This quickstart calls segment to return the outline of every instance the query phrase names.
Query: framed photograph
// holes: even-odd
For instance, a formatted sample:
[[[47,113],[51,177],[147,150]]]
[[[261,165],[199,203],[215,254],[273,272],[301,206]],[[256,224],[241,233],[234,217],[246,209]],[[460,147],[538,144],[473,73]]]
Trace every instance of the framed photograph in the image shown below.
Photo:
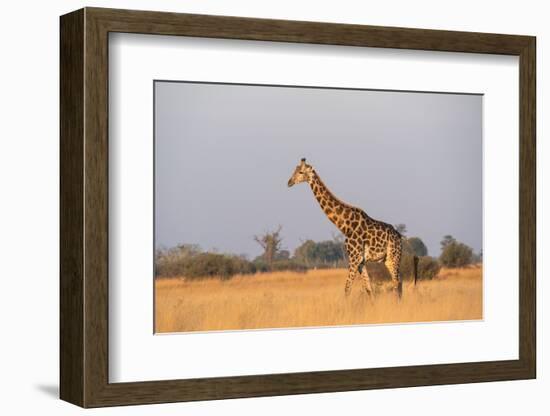
[[[84,8],[61,17],[61,147],[60,398],[83,407],[93,407],[525,379],[536,378],[535,173],[535,37],[93,8]]]

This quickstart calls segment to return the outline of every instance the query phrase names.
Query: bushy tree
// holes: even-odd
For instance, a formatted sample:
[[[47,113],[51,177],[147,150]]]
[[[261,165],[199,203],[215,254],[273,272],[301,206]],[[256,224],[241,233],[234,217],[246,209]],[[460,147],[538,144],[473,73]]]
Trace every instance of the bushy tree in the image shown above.
[[[422,240],[420,238],[416,237],[412,237],[407,239],[407,241],[411,248],[413,253],[417,256],[420,257],[427,256],[428,254],[428,250],[426,246]]]
[[[457,241],[453,238],[452,240],[448,239],[444,239],[442,242],[442,250],[441,254],[439,258],[442,265],[451,268],[463,267],[472,263],[474,258],[472,248],[464,244]]]
[[[412,237],[403,239],[402,245],[402,249],[403,253],[409,254],[411,255],[415,255],[419,257],[428,255],[428,251],[426,246],[422,240],[418,237]]]
[[[309,268],[318,267],[334,267],[340,264],[341,265],[345,261],[342,246],[340,242],[333,240],[328,240],[319,242],[315,242],[312,240],[306,240],[295,250],[294,257],[295,260]]]
[[[294,258],[299,262],[303,264],[307,267],[313,267],[313,261],[315,254],[315,249],[316,243],[312,240],[308,239],[295,249]]]
[[[442,252],[448,245],[453,243],[456,242],[456,239],[450,235],[445,235],[440,243]]]

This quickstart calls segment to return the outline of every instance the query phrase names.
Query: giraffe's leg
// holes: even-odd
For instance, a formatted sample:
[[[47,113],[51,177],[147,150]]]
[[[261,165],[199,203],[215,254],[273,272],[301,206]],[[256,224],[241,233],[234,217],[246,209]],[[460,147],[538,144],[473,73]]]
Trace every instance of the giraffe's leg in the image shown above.
[[[362,265],[361,271],[361,275],[363,284],[363,289],[367,294],[372,296],[374,294],[373,291],[369,274],[368,275],[367,265],[365,261]]]
[[[402,282],[400,274],[401,248],[401,240],[394,242],[390,242],[387,255],[385,262],[385,265],[389,272],[392,280],[392,285],[393,289],[397,292],[399,299],[402,295]]]
[[[359,271],[360,266],[363,261],[363,257],[362,250],[360,242],[354,240],[346,239],[346,249],[348,257],[349,268],[348,273],[348,277],[346,281],[345,288],[345,294],[347,297],[350,293],[353,282]]]
[[[345,295],[348,296],[351,292],[351,287],[358,273],[358,271],[361,259],[357,257],[349,257],[349,263],[348,276],[346,280],[345,287]]]
[[[392,287],[397,293],[399,298],[401,298],[402,292],[402,283],[400,277],[399,267],[399,263],[392,259],[388,258],[385,262],[385,265],[389,272],[392,280]]]

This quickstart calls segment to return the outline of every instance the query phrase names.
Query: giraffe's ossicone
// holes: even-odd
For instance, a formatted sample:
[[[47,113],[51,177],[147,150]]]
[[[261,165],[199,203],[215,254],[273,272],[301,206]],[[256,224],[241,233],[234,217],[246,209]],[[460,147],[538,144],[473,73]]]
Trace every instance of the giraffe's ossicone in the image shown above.
[[[373,291],[366,265],[369,262],[383,262],[388,270],[392,280],[393,287],[401,298],[402,290],[402,284],[400,272],[400,266],[402,250],[402,237],[392,225],[371,218],[361,209],[348,204],[340,200],[327,188],[311,165],[307,164],[303,157],[288,182],[289,187],[302,182],[307,182],[325,215],[345,236],[345,247],[348,258],[349,268],[348,277],[345,284],[345,294],[349,295],[352,284],[357,275],[361,275],[364,289],[367,293],[372,295]]]

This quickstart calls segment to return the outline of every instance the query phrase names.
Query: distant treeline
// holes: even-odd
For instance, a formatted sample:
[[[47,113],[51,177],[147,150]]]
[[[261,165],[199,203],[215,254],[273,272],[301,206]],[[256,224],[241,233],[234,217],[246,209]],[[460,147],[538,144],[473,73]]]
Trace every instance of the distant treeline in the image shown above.
[[[228,279],[237,274],[251,274],[276,271],[287,271],[304,272],[310,269],[325,268],[347,268],[347,262],[343,236],[337,235],[331,240],[316,242],[312,240],[306,240],[291,253],[282,247],[281,227],[253,238],[263,248],[263,253],[250,261],[246,256],[202,251],[198,245],[190,244],[182,244],[172,248],[157,250],[155,258],[155,276],[160,277],[184,277],[190,279],[198,279],[210,277],[218,277],[222,279]],[[437,275],[442,265],[448,267],[461,267],[481,260],[481,254],[475,256],[472,249],[464,244],[456,241],[452,236],[445,236],[441,242],[442,250],[439,258],[430,257],[423,241],[417,237],[404,238],[401,271],[403,279],[413,278],[413,256],[419,256],[419,279],[432,279]],[[368,263],[368,274],[375,280],[389,279],[389,274],[382,263]],[[395,227],[405,236],[406,227],[401,224]]]

